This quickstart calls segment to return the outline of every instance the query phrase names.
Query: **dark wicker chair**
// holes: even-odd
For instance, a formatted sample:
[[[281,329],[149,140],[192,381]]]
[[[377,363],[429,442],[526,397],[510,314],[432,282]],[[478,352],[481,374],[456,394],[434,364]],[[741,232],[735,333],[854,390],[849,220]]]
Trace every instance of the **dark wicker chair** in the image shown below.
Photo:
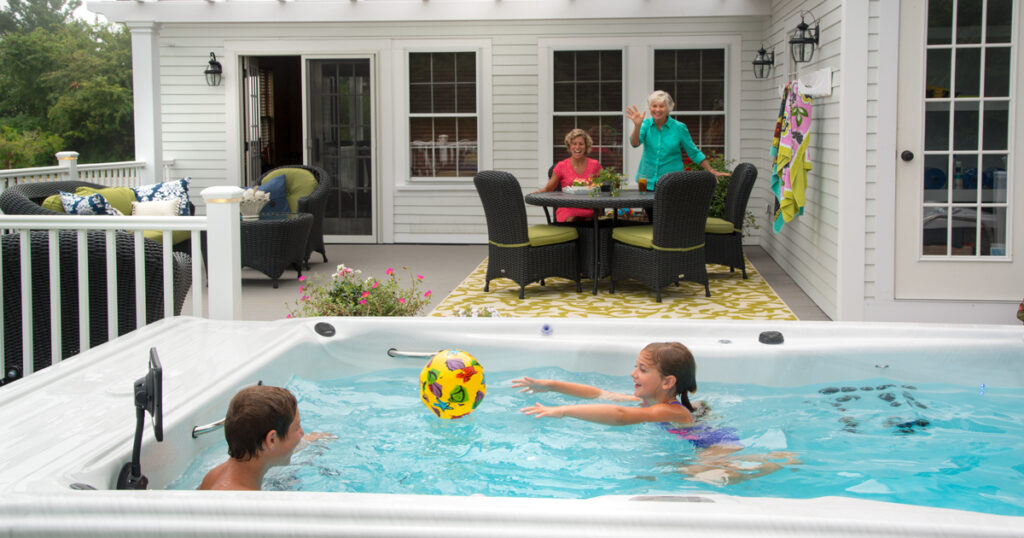
[[[519,299],[525,298],[525,285],[539,281],[543,286],[545,277],[557,276],[576,281],[577,293],[581,288],[577,249],[578,232],[572,227],[545,225],[528,226],[524,199],[519,182],[514,176],[506,172],[494,171],[481,171],[474,178],[474,183],[483,205],[488,228],[489,250],[488,266],[484,291],[489,292],[489,281],[498,278],[509,278],[520,286]],[[540,235],[553,234],[561,240],[553,244],[532,246]]]
[[[736,167],[731,176],[725,200],[725,209],[723,218],[709,218],[706,225],[706,262],[729,266],[731,272],[738,267],[742,270],[742,278],[746,279],[745,260],[742,244],[743,234],[742,228],[748,202],[758,172],[756,167],[749,163],[741,163]]]
[[[661,177],[655,186],[654,222],[650,225],[616,228],[613,232],[612,270],[610,292],[614,293],[614,281],[625,278],[640,280],[656,291],[656,302],[661,302],[661,289],[671,283],[678,283],[680,279],[703,284],[708,298],[710,292],[705,264],[704,229],[711,198],[715,187],[715,178],[710,172],[674,172]],[[624,242],[628,235],[631,240],[646,238],[652,248],[645,248]]]
[[[49,246],[48,231],[33,231],[29,233],[31,258],[31,293],[33,308],[33,363],[36,371],[51,364],[51,340],[50,296],[51,290],[48,256]],[[2,263],[4,354],[5,370],[22,365],[22,331],[20,245],[20,233],[2,234]],[[61,308],[60,319],[62,358],[68,358],[80,352],[79,323],[79,300],[77,231],[58,231],[60,298]],[[88,231],[86,236],[90,333],[88,340],[91,348],[108,340],[106,256],[106,237],[103,231]],[[136,329],[134,241],[132,234],[115,231],[115,250],[117,262],[117,335],[124,334]],[[154,322],[164,317],[162,246],[144,238],[145,271],[146,323]],[[173,314],[179,315],[191,284],[191,261],[187,254],[175,252],[173,256]]]
[[[259,184],[278,175],[285,169],[302,169],[310,172],[319,184],[312,193],[298,200],[297,211],[313,214],[313,223],[305,249],[304,259],[307,269],[309,268],[309,259],[313,251],[319,252],[323,256],[323,261],[327,262],[325,245],[323,237],[323,224],[326,206],[332,184],[329,174],[323,169],[315,166],[303,165],[289,165],[273,169],[263,174]]]
[[[59,213],[40,207],[45,199],[62,191],[74,193],[78,187],[88,187],[101,189],[109,186],[74,180],[66,180],[64,181],[51,181],[19,184],[9,187],[0,194],[0,211],[8,215],[32,215],[69,216],[65,213]],[[186,239],[174,245],[172,250],[187,254],[191,253],[190,239]],[[189,201],[189,211],[190,215],[195,215],[195,206]]]

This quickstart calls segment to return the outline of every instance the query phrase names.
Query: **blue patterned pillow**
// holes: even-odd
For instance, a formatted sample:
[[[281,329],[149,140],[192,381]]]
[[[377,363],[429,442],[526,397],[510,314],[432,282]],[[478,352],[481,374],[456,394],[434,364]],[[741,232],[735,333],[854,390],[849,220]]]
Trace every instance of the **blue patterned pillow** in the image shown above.
[[[97,193],[86,196],[81,196],[68,192],[60,191],[59,193],[65,213],[75,215],[102,215],[123,216],[123,214],[115,208],[101,195]]]
[[[132,188],[136,195],[137,201],[141,202],[171,200],[175,200],[179,201],[177,214],[180,216],[189,216],[189,189],[191,177],[186,177],[182,179],[149,185],[145,185]]]
[[[286,195],[286,176],[282,174],[265,181],[257,190],[267,192],[270,197],[268,202],[261,211],[261,214],[275,213],[280,212],[289,212],[289,207]]]

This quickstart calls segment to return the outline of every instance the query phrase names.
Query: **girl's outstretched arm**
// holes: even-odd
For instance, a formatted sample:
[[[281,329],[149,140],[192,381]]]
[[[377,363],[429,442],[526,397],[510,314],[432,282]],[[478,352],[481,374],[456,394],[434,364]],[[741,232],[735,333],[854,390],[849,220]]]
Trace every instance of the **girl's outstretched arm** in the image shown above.
[[[686,409],[665,404],[657,404],[647,407],[627,407],[611,404],[584,404],[546,407],[538,403],[533,406],[522,408],[521,412],[536,418],[547,417],[561,418],[567,417],[614,426],[635,424],[646,422],[659,422],[692,423],[692,417]]]
[[[543,392],[555,392],[585,399],[606,399],[616,401],[639,401],[635,396],[609,392],[589,385],[546,379],[535,379],[524,376],[520,379],[513,380],[511,385],[515,388],[521,388],[520,392],[538,393]]]

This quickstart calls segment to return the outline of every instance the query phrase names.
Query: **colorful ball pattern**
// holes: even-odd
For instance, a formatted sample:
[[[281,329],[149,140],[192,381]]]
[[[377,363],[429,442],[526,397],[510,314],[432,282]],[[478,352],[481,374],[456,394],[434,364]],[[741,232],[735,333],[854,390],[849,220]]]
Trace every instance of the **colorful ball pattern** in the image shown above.
[[[421,400],[438,417],[444,419],[456,419],[467,415],[477,408],[485,396],[486,388],[483,369],[479,362],[469,354],[459,349],[451,349],[438,352],[427,363],[422,370],[420,376]]]

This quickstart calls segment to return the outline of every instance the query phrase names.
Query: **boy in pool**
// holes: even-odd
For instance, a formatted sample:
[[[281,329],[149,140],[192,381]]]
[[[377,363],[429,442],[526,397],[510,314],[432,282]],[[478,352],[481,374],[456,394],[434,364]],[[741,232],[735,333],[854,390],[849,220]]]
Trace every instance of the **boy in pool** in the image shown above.
[[[203,490],[260,490],[264,475],[270,467],[289,464],[292,453],[304,438],[296,398],[289,390],[279,387],[257,385],[245,388],[235,395],[229,404],[224,427],[225,437],[228,443],[229,459],[207,473],[198,489]],[[306,441],[330,436],[320,433],[312,433]]]
[[[704,410],[699,401],[696,409],[689,401],[688,393],[695,393],[697,389],[695,376],[696,366],[692,353],[680,342],[650,343],[639,354],[633,371],[634,393],[630,395],[610,392],[588,385],[552,380],[523,377],[512,382],[513,387],[521,387],[520,392],[538,393],[552,391],[580,398],[609,400],[616,402],[640,402],[639,407],[610,404],[579,404],[549,407],[539,403],[520,409],[523,413],[537,417],[569,417],[609,425],[626,425],[654,421],[667,431],[687,440],[697,449],[698,464],[682,466],[682,470],[690,479],[720,485],[737,483],[781,469],[781,464],[765,460],[784,459],[786,463],[798,463],[790,452],[775,452],[764,455],[734,455],[743,448],[733,428],[716,429],[695,422],[694,415],[701,415]]]

